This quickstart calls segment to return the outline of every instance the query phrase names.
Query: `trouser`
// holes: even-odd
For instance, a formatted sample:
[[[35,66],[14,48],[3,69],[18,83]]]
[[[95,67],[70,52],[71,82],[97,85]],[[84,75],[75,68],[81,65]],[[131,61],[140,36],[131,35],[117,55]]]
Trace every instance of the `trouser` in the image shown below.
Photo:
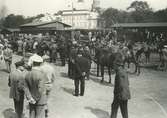
[[[12,99],[14,100],[14,104],[16,115],[17,113],[17,118],[23,118],[23,110],[24,100],[24,96],[21,96],[19,101],[15,100],[17,99]]]
[[[61,60],[62,66],[65,66],[65,57],[61,57]]]
[[[11,65],[12,61],[6,60],[5,59],[6,68],[8,72],[11,72]]]
[[[74,72],[75,74],[74,69],[75,71],[74,65],[69,59],[68,66],[68,76],[72,78],[74,77]]]
[[[52,84],[46,84],[46,90],[47,88],[46,93],[46,98],[47,104],[45,106],[45,117],[48,117],[49,108],[48,104],[48,100],[50,96]]]
[[[114,98],[112,105],[112,107],[111,118],[116,118],[117,116],[118,109],[120,106],[122,117],[124,118],[128,118],[128,110],[127,106],[128,100],[121,100]]]
[[[29,104],[30,108],[30,114],[29,118],[45,118],[45,105],[38,105],[34,104],[36,105],[32,104]]]
[[[83,77],[78,77],[80,78],[75,78],[74,82],[75,84],[75,95],[78,96],[79,94],[79,83],[80,85],[80,95],[84,96],[82,95],[84,95],[85,85],[85,78]]]

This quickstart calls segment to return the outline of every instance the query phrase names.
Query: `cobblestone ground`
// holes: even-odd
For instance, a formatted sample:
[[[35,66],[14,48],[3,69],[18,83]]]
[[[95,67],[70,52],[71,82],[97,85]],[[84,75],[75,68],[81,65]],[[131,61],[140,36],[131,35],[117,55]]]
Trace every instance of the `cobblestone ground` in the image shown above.
[[[50,111],[49,114],[49,118],[109,118],[111,110],[111,105],[113,98],[113,86],[106,82],[103,84],[100,83],[100,79],[95,76],[91,75],[90,80],[86,80],[86,86],[85,95],[82,97],[76,97],[72,95],[74,91],[74,86],[73,81],[67,77],[67,65],[63,67],[57,65],[55,68],[57,77],[55,81],[53,89],[50,97],[49,104]],[[133,75],[129,75],[132,98],[129,102],[129,118],[167,118],[167,89],[167,76],[166,72],[159,71],[151,69],[142,69],[142,74],[139,76]],[[0,118],[13,118],[9,116],[14,114],[13,109],[13,103],[12,99],[9,99],[9,89],[7,85],[7,80],[8,74],[4,70],[4,64],[1,64],[0,79],[0,99],[1,97],[0,105],[0,111],[1,113]],[[28,110],[25,106],[25,116],[28,118]],[[19,58],[16,56],[14,56],[14,62]],[[108,81],[108,76],[106,75],[104,80]],[[114,75],[112,75],[112,83],[114,83]],[[119,110],[118,118],[122,118]],[[94,71],[92,68],[92,74]],[[25,100],[25,104],[27,104],[26,102]]]

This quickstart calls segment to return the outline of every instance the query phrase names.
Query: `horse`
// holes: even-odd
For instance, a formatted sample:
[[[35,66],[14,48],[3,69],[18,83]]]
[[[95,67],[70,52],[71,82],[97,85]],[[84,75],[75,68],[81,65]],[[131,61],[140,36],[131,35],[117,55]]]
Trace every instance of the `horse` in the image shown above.
[[[139,56],[143,51],[142,52],[143,48],[142,50],[138,50],[135,55],[135,51],[134,53],[133,49],[129,49],[128,47],[124,47],[122,50],[123,54],[122,52],[123,58],[124,62],[123,60],[124,68],[127,62],[128,66],[128,68],[130,68],[130,64],[133,63],[135,66],[135,74],[136,72],[139,76],[140,72],[139,57]]]
[[[109,83],[111,83],[111,69],[113,69],[113,63],[115,58],[113,57],[115,57],[114,54],[116,53],[111,53],[113,52],[109,49],[107,49],[98,47],[96,48],[95,49],[95,59],[94,61],[97,65],[97,76],[99,76],[99,67],[101,71],[101,75],[102,79],[101,82],[104,82],[104,68],[107,67],[108,71],[109,79]]]

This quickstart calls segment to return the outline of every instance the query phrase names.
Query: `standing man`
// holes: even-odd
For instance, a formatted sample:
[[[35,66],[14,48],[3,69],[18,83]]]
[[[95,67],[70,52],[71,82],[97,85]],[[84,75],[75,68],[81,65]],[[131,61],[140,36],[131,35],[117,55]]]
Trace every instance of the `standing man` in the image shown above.
[[[43,61],[43,60],[40,56],[36,55],[32,60],[33,61],[32,70],[29,72],[27,74],[25,78],[25,86],[26,86],[25,88],[27,92],[27,97],[28,101],[32,101],[31,99],[35,100],[34,102],[30,102],[29,105],[30,110],[30,114],[29,118],[45,118],[45,114],[46,98],[46,91],[44,81],[46,79],[46,75],[41,71],[40,66]]]
[[[85,80],[86,72],[88,72],[89,68],[89,60],[86,58],[82,56],[83,52],[83,49],[79,49],[81,50],[78,50],[78,52],[77,56],[75,60],[75,76],[74,80],[75,88],[75,92],[74,96],[78,96],[79,94],[79,83],[80,85],[80,95],[82,96],[84,95],[85,85]]]
[[[74,48],[74,45],[71,49],[69,56],[68,69],[68,75],[70,78],[74,78],[74,69],[75,71],[74,67],[75,69],[74,62],[74,61],[77,56],[77,50],[78,52],[76,45]]]
[[[59,48],[59,52],[61,60],[62,66],[65,66],[66,56],[66,47],[64,42],[62,42]]]
[[[24,62],[22,61],[17,62],[15,63],[16,69],[15,71],[14,69],[14,71],[10,73],[9,78],[8,86],[10,87],[10,93],[9,97],[12,98],[13,98],[14,102],[15,111],[17,115],[17,118],[23,118],[23,113],[24,97],[24,82],[25,76],[23,75],[25,75],[23,71],[24,71],[24,66],[23,68]]]
[[[88,46],[87,45],[83,51],[83,56],[89,60],[89,69],[86,73],[86,76],[89,81],[90,70],[91,68],[91,64],[92,58],[90,50]]]
[[[47,103],[45,111],[45,117],[47,118],[48,116],[49,109],[48,108],[48,100],[52,89],[53,83],[56,77],[55,72],[55,71],[54,67],[50,64],[49,63],[50,59],[49,56],[45,55],[47,56],[44,56],[42,57],[44,61],[44,63],[40,66],[42,67],[40,67],[42,72],[44,72],[44,74],[48,77],[44,79],[46,80],[44,81],[46,89],[46,97]]]
[[[11,48],[11,44],[10,46],[9,43],[4,51],[4,53],[3,53],[6,66],[8,72],[11,72],[11,67],[12,59],[12,55],[13,51],[9,48]]]
[[[111,118],[116,118],[117,116],[117,112],[119,107],[120,107],[122,115],[123,118],[128,118],[128,110],[127,106],[128,102],[128,99],[130,99],[130,95],[129,84],[128,75],[126,71],[123,67],[123,60],[119,55],[119,58],[116,57],[115,64],[114,62],[115,66],[115,69],[116,73],[115,80],[114,95],[114,99],[112,105],[112,107]]]

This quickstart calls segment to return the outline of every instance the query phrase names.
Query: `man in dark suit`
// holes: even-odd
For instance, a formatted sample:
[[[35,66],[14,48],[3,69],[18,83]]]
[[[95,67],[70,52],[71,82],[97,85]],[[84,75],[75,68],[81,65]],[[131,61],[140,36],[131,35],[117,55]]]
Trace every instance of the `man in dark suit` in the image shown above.
[[[123,118],[128,118],[128,110],[127,106],[128,102],[128,99],[130,99],[130,95],[129,84],[128,75],[126,71],[123,67],[124,67],[123,64],[123,60],[120,56],[120,58],[116,58],[115,63],[114,61],[116,74],[115,79],[114,96],[114,101],[113,99],[112,107],[111,118],[116,118],[117,116],[117,112],[119,107],[120,107],[122,115]]]
[[[90,63],[88,59],[82,56],[83,50],[84,49],[79,49],[78,52],[77,56],[75,60],[75,76],[74,80],[75,86],[75,94],[73,95],[78,96],[79,94],[79,82],[80,84],[80,95],[82,96],[84,95],[85,85],[85,79],[86,73],[89,69],[89,64],[90,66],[89,62]]]

